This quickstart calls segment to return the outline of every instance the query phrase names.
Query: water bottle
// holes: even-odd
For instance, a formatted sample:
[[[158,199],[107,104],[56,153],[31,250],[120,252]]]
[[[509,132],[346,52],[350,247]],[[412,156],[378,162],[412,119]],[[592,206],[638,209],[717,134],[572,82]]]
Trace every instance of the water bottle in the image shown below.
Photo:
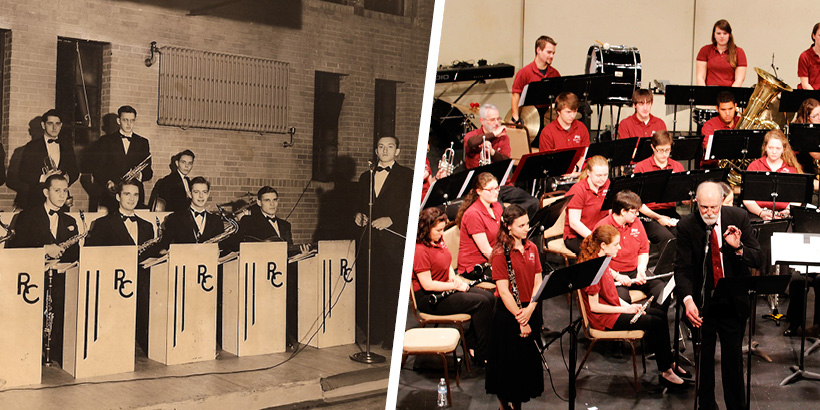
[[[448,390],[447,385],[444,378],[441,378],[437,388],[438,395],[437,402],[437,407],[440,408],[448,407],[448,399],[447,401]]]

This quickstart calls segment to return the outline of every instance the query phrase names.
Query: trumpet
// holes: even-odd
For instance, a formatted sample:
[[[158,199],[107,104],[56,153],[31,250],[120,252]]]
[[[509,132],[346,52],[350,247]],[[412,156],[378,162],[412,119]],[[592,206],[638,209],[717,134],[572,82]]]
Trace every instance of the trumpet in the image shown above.
[[[438,170],[444,170],[446,176],[450,176],[454,169],[454,158],[455,152],[453,148],[453,142],[451,142],[450,148],[445,149],[444,153],[441,158],[438,164]]]
[[[491,157],[490,148],[486,146],[486,137],[482,135],[482,143],[479,162],[479,166],[489,165],[491,162]]]
[[[152,155],[150,154],[138,164],[132,168],[128,171],[120,178],[121,182],[125,182],[134,179],[146,168],[150,165]]]
[[[13,229],[7,224],[2,221],[2,219],[0,219],[0,227],[2,227],[6,232],[6,234],[1,237],[0,238],[0,243],[2,243],[8,240],[13,237],[15,233]],[[12,216],[16,209],[15,207],[11,212]]]
[[[50,156],[46,155],[43,161],[44,165],[42,168],[42,172],[43,180],[49,176],[61,172],[58,168],[56,163],[54,161]]]

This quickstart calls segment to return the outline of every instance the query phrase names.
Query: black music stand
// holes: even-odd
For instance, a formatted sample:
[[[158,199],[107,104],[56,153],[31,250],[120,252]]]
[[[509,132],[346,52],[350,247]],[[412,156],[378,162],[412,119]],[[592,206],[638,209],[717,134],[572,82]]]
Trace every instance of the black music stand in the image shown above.
[[[790,207],[790,214],[793,219],[792,224],[794,233],[803,233],[820,232],[820,209],[813,209],[801,206]]]
[[[512,159],[507,159],[502,161],[496,162],[486,165],[477,167],[469,170],[471,173],[468,178],[468,182],[465,190],[460,196],[465,194],[474,185],[477,178],[481,173],[487,172],[493,175],[498,182],[499,186],[505,185],[511,173],[514,164]]]
[[[771,201],[772,205],[771,209],[774,211],[776,202],[795,202],[803,204],[810,203],[813,190],[813,176],[808,174],[795,174],[789,173],[767,172],[743,171],[742,174],[743,178],[741,187],[744,200],[765,201]]]
[[[630,164],[638,142],[638,138],[615,139],[611,141],[599,142],[591,144],[587,149],[586,158],[598,155],[602,156],[608,160],[611,176],[615,167],[625,166]]]
[[[758,151],[763,144],[764,137],[768,130],[758,130],[750,129],[748,130],[716,130],[712,138],[710,138],[703,159],[710,160],[718,160],[722,159],[735,160],[744,160],[748,158],[758,158]]]
[[[788,138],[793,150],[800,152],[820,152],[820,125],[814,124],[793,124],[795,123],[789,125],[788,132]],[[820,178],[820,168],[815,167],[816,169],[815,177]],[[820,199],[817,204],[820,205]]]
[[[611,257],[601,257],[554,271],[546,276],[542,282],[540,287],[533,296],[533,300],[540,302],[547,299],[569,293],[571,300],[573,290],[581,289],[597,283],[608,267]],[[576,385],[576,378],[575,373],[577,350],[577,329],[572,317],[573,306],[570,299],[569,324],[553,341],[561,338],[563,334],[568,332],[570,336],[569,367],[569,392],[568,405],[570,410],[575,409]],[[543,353],[552,341],[545,345],[541,353],[543,360]]]
[[[571,148],[571,149],[541,152],[523,155],[520,159],[517,167],[510,180],[514,183],[524,183],[535,180],[545,181],[547,177],[564,175],[573,172],[574,166],[583,157],[584,148]],[[538,184],[533,184],[532,196],[535,196],[535,186]],[[542,186],[542,192],[546,192],[544,188]]]
[[[683,161],[690,161],[689,168],[692,168],[691,161],[697,159],[702,148],[702,144],[703,136],[694,136],[686,138],[678,138],[674,139],[672,152],[670,158],[680,162]],[[653,151],[651,145],[651,138],[641,138],[638,143],[638,147],[632,162],[636,163],[653,156]]]
[[[820,90],[808,90],[798,89],[794,88],[791,92],[785,91],[781,93],[779,111],[793,113],[798,111],[803,101],[810,98],[820,101]]]
[[[587,75],[580,75],[545,78],[539,81],[529,83],[523,92],[518,106],[531,105],[548,105],[552,103],[557,95],[563,92],[573,92],[582,102],[587,101],[591,103],[597,103],[597,101],[604,100],[608,97],[610,87],[614,78],[614,74],[591,74]]]
[[[746,384],[746,409],[750,409],[750,398],[752,362],[751,358],[752,352],[752,326],[751,322],[756,314],[756,297],[759,295],[779,294],[784,292],[792,276],[788,275],[774,275],[768,276],[726,277],[719,279],[712,298],[738,296],[748,295],[750,312],[748,328],[748,344],[747,361]]]
[[[533,235],[537,235],[537,240],[533,241],[538,246],[539,254],[541,253],[544,231],[556,223],[564,211],[569,201],[574,195],[568,195],[540,209],[535,213],[530,221],[530,229],[527,238],[531,238]],[[546,260],[546,258],[542,257],[543,265],[550,266],[550,272],[555,270]]]
[[[697,186],[703,182],[710,181],[719,182],[728,180],[729,169],[707,169],[705,170],[690,170],[685,172],[672,174],[667,184],[664,196],[668,202],[690,200],[690,212],[694,212],[694,202]]]
[[[665,190],[672,173],[671,169],[662,170],[643,173],[638,173],[613,179],[601,207],[602,211],[611,209],[616,194],[625,190],[629,190],[637,194],[641,199],[643,203],[671,202],[663,199]]]
[[[745,107],[753,91],[753,88],[732,87],[718,86],[695,86],[673,85],[667,85],[665,88],[665,105],[674,105],[673,132],[675,132],[677,119],[676,118],[678,105],[688,105],[690,109],[690,114],[694,109],[694,105],[717,105],[717,96],[719,92],[726,91],[731,92],[735,97],[736,101],[740,107]],[[690,115],[689,126],[689,132],[692,133],[692,120]]]
[[[446,205],[459,198],[459,193],[466,190],[466,185],[471,174],[471,171],[463,171],[434,181],[431,185],[422,203],[421,209],[442,205]]]

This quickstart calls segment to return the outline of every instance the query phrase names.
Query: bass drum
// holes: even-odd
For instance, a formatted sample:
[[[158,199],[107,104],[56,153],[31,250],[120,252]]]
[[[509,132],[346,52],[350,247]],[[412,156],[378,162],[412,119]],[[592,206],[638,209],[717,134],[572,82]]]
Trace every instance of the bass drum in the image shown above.
[[[615,78],[611,86],[608,102],[615,104],[627,104],[631,103],[633,91],[641,87],[641,63],[640,54],[637,48],[629,46],[611,46],[606,49],[600,45],[591,45],[588,51],[585,74],[612,74]]]

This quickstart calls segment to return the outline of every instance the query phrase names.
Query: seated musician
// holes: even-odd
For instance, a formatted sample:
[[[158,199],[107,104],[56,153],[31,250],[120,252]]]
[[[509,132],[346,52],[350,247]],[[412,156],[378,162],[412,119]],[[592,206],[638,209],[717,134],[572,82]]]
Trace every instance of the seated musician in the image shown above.
[[[240,220],[239,234],[234,237],[244,242],[286,242],[288,246],[288,256],[309,252],[308,245],[294,246],[290,222],[276,216],[279,203],[279,195],[276,189],[267,185],[257,191],[257,200],[258,208],[252,208],[251,212]]]
[[[156,211],[166,211],[173,212],[185,209],[190,205],[190,179],[188,176],[192,169],[194,164],[195,156],[192,151],[187,149],[178,153],[172,157],[169,166],[172,170],[169,174],[157,181],[152,191],[149,203],[149,208]]]
[[[813,98],[809,98],[802,103],[797,113],[794,123],[805,124],[820,124],[820,102]],[[800,152],[795,154],[798,161],[801,165],[806,173],[816,174],[820,174],[820,152]],[[816,182],[815,184],[815,190],[819,189]]]
[[[552,66],[557,44],[555,40],[548,36],[542,35],[535,41],[535,57],[534,61],[521,69],[515,75],[512,88],[511,105],[511,117],[512,121],[517,123],[521,120],[519,114],[519,105],[521,94],[525,86],[532,82],[539,81],[545,78],[559,77],[560,73]]]
[[[740,116],[737,115],[737,106],[735,97],[731,92],[723,91],[717,94],[717,107],[718,115],[704,123],[701,133],[704,137],[703,142],[703,149],[705,154],[709,141],[713,136],[716,130],[728,130],[733,129],[740,120]]]
[[[675,231],[673,219],[680,219],[675,202],[667,203],[653,203],[643,204],[640,209],[640,213],[649,219],[643,219],[644,224],[648,238],[653,243],[661,243],[674,238]],[[673,139],[666,130],[662,130],[655,133],[651,138],[652,156],[639,162],[635,166],[634,173],[639,173],[670,169],[674,172],[684,172],[683,166],[675,160],[670,158],[673,144]]]
[[[484,265],[489,262],[496,239],[503,209],[502,204],[498,202],[499,187],[496,179],[491,173],[480,173],[476,180],[475,185],[464,198],[456,218],[456,225],[460,230],[460,238],[457,271],[469,279],[476,279],[481,276],[473,272],[475,265]]]
[[[610,267],[614,279],[624,285],[619,287],[618,294],[620,298],[630,303],[632,302],[629,293],[630,289],[639,290],[648,296],[656,296],[652,306],[661,307],[657,303],[660,299],[665,283],[661,280],[647,280],[646,272],[649,258],[649,242],[645,230],[641,221],[637,216],[642,204],[639,196],[631,191],[625,190],[617,193],[612,204],[612,211],[610,215],[598,222],[595,226],[609,225],[615,227],[621,237],[620,245],[621,249],[616,257],[611,260]]]
[[[6,248],[44,248],[47,259],[58,260],[62,262],[76,262],[79,258],[79,241],[74,240],[80,233],[74,218],[66,214],[61,210],[68,196],[68,179],[61,174],[54,174],[46,178],[41,192],[45,198],[45,202],[39,206],[31,206],[18,214],[13,224],[15,235],[6,242]],[[51,350],[50,357],[54,362],[62,363],[62,356],[65,292],[65,274],[54,274],[52,278],[52,307],[54,314],[51,331]]]
[[[494,294],[475,286],[471,287],[463,281],[457,278],[451,266],[452,257],[443,239],[443,233],[448,217],[438,208],[432,207],[422,211],[419,218],[412,278],[413,290],[419,311],[436,315],[446,315],[460,313],[471,314],[471,325],[466,336],[469,344],[474,350],[471,354],[479,365],[486,360],[489,326],[495,300]],[[430,296],[446,291],[455,291],[455,293],[442,298],[433,305],[430,301]]]
[[[787,138],[782,131],[774,129],[766,133],[762,149],[762,157],[752,162],[747,169],[749,171],[759,171],[789,173],[802,173],[802,167],[797,161]],[[743,204],[749,212],[753,215],[752,220],[769,220],[776,219],[788,216],[789,212],[789,203],[785,202],[775,202],[775,209],[772,209],[772,201],[760,201],[744,200]]]
[[[607,160],[602,156],[594,156],[588,159],[579,177],[579,181],[570,188],[566,196],[573,195],[567,205],[565,224],[563,238],[566,247],[577,254],[582,240],[590,234],[596,223],[607,215],[607,211],[600,211],[610,184],[609,178],[609,168]]]
[[[578,98],[574,93],[566,92],[558,95],[555,100],[556,111],[558,112],[557,118],[549,124],[545,125],[539,137],[539,148],[540,152],[563,149],[582,147],[588,147],[590,144],[589,133],[585,125],[579,121],[575,119],[580,103]],[[583,158],[580,158],[575,171],[580,171],[583,162]]]
[[[635,113],[621,121],[618,126],[618,139],[635,138],[647,138],[651,137],[658,131],[666,131],[666,126],[663,120],[650,114],[653,103],[653,95],[651,91],[646,89],[636,89],[633,93],[632,100]]]
[[[139,201],[139,194],[140,184],[135,180],[130,180],[118,184],[115,197],[119,205],[118,211],[112,211],[105,216],[96,220],[92,225],[85,241],[85,246],[110,246],[143,245],[154,239],[154,230],[152,224],[136,215],[134,211]],[[148,347],[148,327],[150,284],[150,272],[144,268],[138,268],[136,340],[139,346],[147,355]],[[137,257],[141,260],[154,255],[159,246],[149,246]]]
[[[619,297],[615,284],[617,273],[612,272],[611,268],[604,272],[598,283],[583,289],[586,296],[584,306],[592,328],[599,330],[644,330],[646,342],[650,349],[655,352],[655,358],[659,372],[659,383],[665,387],[682,387],[686,384],[681,377],[691,377],[691,374],[673,362],[666,310],[648,307],[635,323],[629,323],[641,308],[641,304],[632,304]],[[616,258],[621,248],[621,236],[618,230],[609,225],[600,225],[582,243],[578,263],[605,256]]]
[[[163,236],[160,242],[163,249],[168,249],[171,243],[202,243],[224,232],[223,223],[220,217],[205,210],[210,193],[210,183],[204,177],[198,176],[191,180],[191,203],[189,207],[168,215],[164,223]]]

